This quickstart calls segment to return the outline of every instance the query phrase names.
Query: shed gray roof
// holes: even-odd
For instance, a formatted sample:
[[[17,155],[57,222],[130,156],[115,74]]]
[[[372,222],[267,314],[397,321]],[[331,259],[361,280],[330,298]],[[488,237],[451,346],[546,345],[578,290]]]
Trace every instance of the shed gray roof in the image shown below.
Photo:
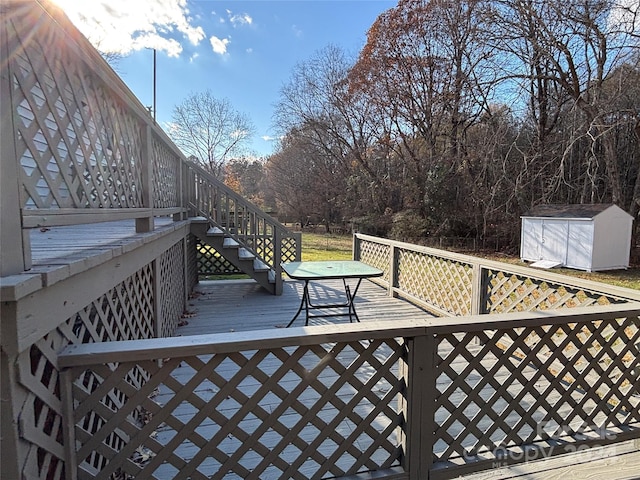
[[[596,216],[600,213],[614,205],[615,204],[549,204],[545,205],[539,205],[534,207],[530,210],[522,215],[524,217],[543,217],[566,218],[585,218],[590,219]]]

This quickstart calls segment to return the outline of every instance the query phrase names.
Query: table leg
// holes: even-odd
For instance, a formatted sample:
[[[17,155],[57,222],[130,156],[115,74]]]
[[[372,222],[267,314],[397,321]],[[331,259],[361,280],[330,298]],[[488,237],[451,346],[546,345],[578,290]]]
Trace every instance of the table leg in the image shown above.
[[[362,278],[358,279],[356,286],[352,294],[349,286],[346,282],[346,279],[343,278],[343,282],[347,299],[348,315],[351,324],[353,321],[353,316],[357,320],[355,321],[360,322],[359,318],[356,312],[354,302],[357,292],[362,281]]]
[[[308,286],[309,280],[304,280],[303,294],[300,305],[296,313],[292,319],[287,325],[286,328],[289,328],[299,316],[303,308],[305,308],[305,326],[308,326],[309,316],[309,299]]]

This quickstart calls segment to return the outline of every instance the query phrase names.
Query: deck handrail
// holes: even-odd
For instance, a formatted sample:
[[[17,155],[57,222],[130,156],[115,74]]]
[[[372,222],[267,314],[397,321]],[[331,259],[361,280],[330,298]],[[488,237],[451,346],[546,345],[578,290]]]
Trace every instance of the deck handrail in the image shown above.
[[[253,243],[249,246],[277,271],[281,262],[272,260],[274,250],[293,236],[284,226],[235,193],[194,163],[189,161],[115,72],[71,23],[60,9],[51,4],[45,9],[39,4],[30,8],[6,7],[11,14],[2,13],[0,72],[2,103],[2,117],[12,121],[2,122],[2,224],[14,227],[2,229],[3,247],[12,248],[2,258],[1,272],[3,276],[21,273],[31,267],[29,229],[132,219],[136,219],[136,232],[153,231],[153,217],[172,216],[177,220],[185,219],[189,205],[201,214],[199,192],[188,180],[202,179],[228,205],[232,203],[251,216],[253,231],[232,234],[246,237]],[[299,240],[285,249],[288,259],[299,259]],[[270,240],[257,238],[259,229],[269,231]],[[268,242],[273,243],[265,250],[264,244]]]
[[[160,479],[176,470],[223,478],[227,472],[240,476],[290,478],[293,471],[302,478],[351,475],[378,469],[378,478],[448,478],[508,464],[640,438],[640,398],[635,391],[635,375],[628,367],[640,358],[638,347],[620,340],[639,339],[640,302],[628,304],[533,312],[346,324],[69,346],[58,357],[62,380],[63,402],[70,409],[65,441],[67,465],[100,479],[121,471]],[[354,431],[337,430],[342,418],[354,422]],[[147,452],[147,461],[135,464],[129,458]],[[132,378],[143,373],[148,380],[139,388]],[[507,438],[499,441],[492,432],[503,430]],[[119,449],[105,449],[103,445],[124,442]],[[331,449],[318,451],[318,447],[330,441]],[[634,329],[628,338],[618,333]],[[278,358],[276,368],[266,359]],[[183,417],[190,407],[194,417]],[[99,426],[90,433],[85,425]]]

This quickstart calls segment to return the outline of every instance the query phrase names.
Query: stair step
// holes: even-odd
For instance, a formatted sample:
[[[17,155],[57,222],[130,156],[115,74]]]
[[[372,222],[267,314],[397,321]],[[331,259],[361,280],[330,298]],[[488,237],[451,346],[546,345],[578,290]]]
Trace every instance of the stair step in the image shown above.
[[[240,244],[236,241],[233,239],[228,237],[224,239],[223,243],[223,247],[226,248],[239,248],[240,246]]]
[[[224,235],[224,231],[218,227],[212,227],[208,229],[207,234],[207,235],[212,236],[219,236]]]
[[[238,257],[242,260],[251,260],[255,259],[255,255],[251,252],[245,248],[240,248],[238,253]]]
[[[276,271],[270,270],[268,275],[268,279],[269,283],[274,284],[276,283],[276,279],[275,272]]]
[[[254,271],[258,272],[261,271],[269,271],[270,267],[263,262],[255,258],[253,266]]]

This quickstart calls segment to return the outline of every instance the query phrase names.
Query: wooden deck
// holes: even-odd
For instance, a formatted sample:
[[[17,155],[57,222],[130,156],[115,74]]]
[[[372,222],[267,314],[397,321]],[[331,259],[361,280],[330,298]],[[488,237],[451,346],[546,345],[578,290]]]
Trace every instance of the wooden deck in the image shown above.
[[[177,335],[193,335],[279,328],[284,328],[293,317],[299,307],[302,294],[303,282],[290,280],[284,281],[283,294],[279,297],[268,293],[252,280],[231,280],[229,281],[204,281],[199,283],[189,301],[189,311],[183,320],[184,325],[178,328]],[[363,280],[355,300],[355,307],[361,322],[400,319],[433,316],[406,301],[388,296],[386,290],[368,280]],[[313,304],[333,303],[345,301],[344,287],[340,281],[310,282],[309,290]],[[350,322],[347,316],[342,317],[310,318],[309,325]],[[303,326],[305,321],[304,310],[296,320],[293,326]],[[336,313],[345,312],[346,308],[341,310],[335,309],[326,311]]]
[[[176,335],[181,336],[284,328],[296,312],[300,304],[303,282],[288,280],[284,283],[283,296],[273,296],[252,280],[234,280],[230,281],[204,281],[197,285],[191,296]],[[171,219],[156,219],[156,232],[136,235],[133,221],[110,222],[92,225],[92,236],[86,236],[86,227],[57,227],[31,231],[34,271],[48,277],[50,283],[90,268],[130,250],[152,236],[171,226]],[[640,444],[629,441],[572,455],[563,455],[508,467],[496,465],[496,468],[464,477],[472,480],[491,479],[522,479],[533,480],[570,478],[581,479],[585,478],[640,479]],[[430,314],[405,301],[389,296],[387,290],[365,279],[360,287],[355,304],[362,323],[382,320],[432,318]],[[344,299],[344,290],[341,281],[323,281],[310,283],[310,292],[313,303],[335,303]],[[348,323],[348,317],[310,319],[310,325]],[[337,433],[347,436],[354,428],[353,422],[346,420],[337,427],[343,430]],[[295,326],[304,325],[304,313],[296,321]],[[166,432],[158,430],[159,441]],[[169,467],[166,478],[173,477]],[[331,452],[321,452],[329,458]],[[487,425],[478,425],[482,430]]]
[[[204,281],[197,286],[189,304],[190,308],[176,334],[180,336],[284,328],[299,308],[303,282],[289,280],[285,282],[283,296],[272,296],[251,280]],[[512,466],[497,465],[494,469],[462,477],[469,480],[508,479],[544,480],[553,479],[597,479],[601,478],[627,480],[640,478],[640,444],[629,441],[602,448],[596,448],[575,454],[562,455]],[[403,300],[390,297],[386,290],[366,279],[361,286],[356,299],[356,308],[362,323],[383,320],[428,318],[433,316]],[[340,281],[323,281],[310,283],[311,300],[315,303],[340,301],[345,292]],[[310,325],[348,322],[348,317],[310,319]],[[304,313],[296,321],[295,326],[304,325]],[[353,427],[346,424],[339,427],[347,430]]]

